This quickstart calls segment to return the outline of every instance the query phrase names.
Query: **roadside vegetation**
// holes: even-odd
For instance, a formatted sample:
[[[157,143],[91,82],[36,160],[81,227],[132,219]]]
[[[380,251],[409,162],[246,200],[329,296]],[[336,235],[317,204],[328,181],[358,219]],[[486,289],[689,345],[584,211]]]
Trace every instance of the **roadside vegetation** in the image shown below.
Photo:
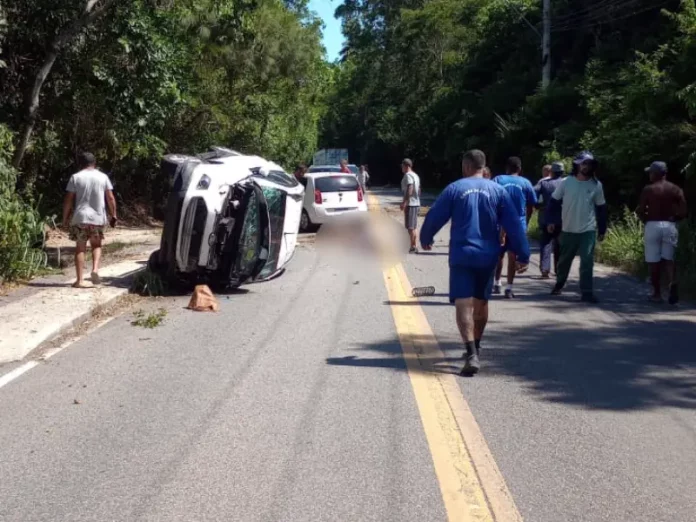
[[[460,176],[460,152],[475,147],[485,151],[495,175],[501,173],[507,156],[521,156],[526,174],[534,183],[540,176],[543,164],[569,158],[582,149],[590,149],[601,162],[600,174],[613,218],[605,243],[597,250],[600,260],[639,273],[643,271],[641,225],[624,207],[635,208],[640,191],[648,180],[643,168],[659,158],[670,166],[669,179],[684,187],[692,216],[696,208],[696,14],[693,0],[630,0],[600,1],[562,0],[552,2],[551,81],[547,89],[541,88],[540,38],[543,3],[537,0],[435,0],[427,2],[379,0],[372,2],[346,2],[338,9],[347,38],[343,62],[336,72],[335,88],[322,127],[322,144],[347,146],[360,162],[370,164],[374,182],[398,183],[400,158],[411,157],[425,186],[441,187]],[[683,285],[696,281],[696,226],[685,224],[681,228],[678,274]]]
[[[551,82],[542,89],[540,52],[541,2],[534,0],[388,0],[336,2],[346,41],[339,63],[328,63],[321,45],[321,23],[308,9],[308,0],[98,0],[39,0],[31,2],[2,2],[0,10],[0,279],[28,278],[46,263],[41,251],[44,221],[59,213],[62,194],[78,153],[90,149],[113,181],[120,205],[136,205],[156,216],[169,185],[157,169],[163,153],[196,153],[216,143],[271,158],[290,169],[322,147],[349,148],[352,162],[369,164],[374,184],[400,182],[399,164],[404,155],[412,158],[426,188],[437,189],[460,175],[460,152],[476,147],[484,150],[496,175],[510,154],[522,157],[526,175],[536,182],[544,163],[568,159],[581,149],[591,149],[601,162],[601,177],[614,218],[606,241],[598,250],[599,259],[637,273],[642,271],[640,225],[623,207],[635,208],[640,190],[648,180],[642,169],[656,158],[668,161],[671,179],[684,187],[692,214],[696,206],[696,10],[693,0],[561,0],[552,2]],[[681,282],[696,282],[696,226],[682,224],[679,267]]]
[[[127,0],[40,0],[32,2],[0,2],[0,225],[0,280],[30,277],[46,261],[41,252],[44,218],[60,214],[60,202],[69,176],[75,171],[75,156],[86,149],[97,156],[100,168],[110,174],[120,206],[142,206],[155,216],[163,202],[170,181],[162,178],[158,166],[163,153],[197,153],[217,144],[269,157],[291,169],[297,161],[306,161],[317,148],[318,127],[333,74],[321,46],[320,22],[309,12],[304,1],[262,0]]]

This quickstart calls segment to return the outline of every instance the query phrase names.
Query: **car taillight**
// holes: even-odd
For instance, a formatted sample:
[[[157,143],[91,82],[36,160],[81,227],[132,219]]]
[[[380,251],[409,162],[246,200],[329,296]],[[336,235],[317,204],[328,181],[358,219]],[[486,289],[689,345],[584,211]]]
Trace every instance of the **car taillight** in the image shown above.
[[[318,204],[322,204],[322,194],[320,190],[316,189],[315,189],[314,193],[315,199],[315,203]]]
[[[358,188],[357,196],[358,198],[358,202],[362,202],[363,200],[363,193],[361,188]]]

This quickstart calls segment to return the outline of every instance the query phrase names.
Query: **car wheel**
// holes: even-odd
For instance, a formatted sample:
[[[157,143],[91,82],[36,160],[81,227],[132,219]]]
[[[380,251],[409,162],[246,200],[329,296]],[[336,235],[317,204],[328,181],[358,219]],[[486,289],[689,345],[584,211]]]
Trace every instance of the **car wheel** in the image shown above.
[[[312,222],[306,210],[303,210],[300,221],[300,232],[306,233],[314,230],[315,226]]]
[[[160,251],[159,249],[152,252],[148,260],[147,265],[148,270],[155,273],[158,273],[162,271],[162,265],[160,262]]]

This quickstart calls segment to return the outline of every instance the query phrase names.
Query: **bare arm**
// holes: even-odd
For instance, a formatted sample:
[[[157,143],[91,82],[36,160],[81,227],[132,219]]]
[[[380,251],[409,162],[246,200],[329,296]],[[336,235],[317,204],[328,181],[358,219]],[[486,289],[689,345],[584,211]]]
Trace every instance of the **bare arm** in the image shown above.
[[[109,212],[112,219],[117,219],[116,201],[112,190],[106,190],[106,200]]]
[[[683,190],[680,189],[679,191],[675,213],[675,219],[678,221],[686,218],[688,214],[687,204]]]
[[[636,213],[641,221],[645,222],[646,218],[647,204],[647,189],[643,189],[640,197],[639,204],[636,210]]]
[[[63,206],[63,218],[62,222],[64,227],[68,226],[73,209],[74,206],[75,194],[74,192],[67,192],[64,199]]]
[[[528,225],[533,215],[535,206],[534,204],[530,204],[526,206],[526,221]]]

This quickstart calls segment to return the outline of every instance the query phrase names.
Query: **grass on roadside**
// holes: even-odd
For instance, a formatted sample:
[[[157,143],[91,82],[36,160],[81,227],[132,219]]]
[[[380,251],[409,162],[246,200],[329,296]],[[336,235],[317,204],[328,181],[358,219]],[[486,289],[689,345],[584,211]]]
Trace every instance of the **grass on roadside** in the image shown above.
[[[158,274],[147,269],[146,269],[136,274],[131,285],[131,292],[144,296],[155,297],[164,295],[167,286],[165,280]]]
[[[152,329],[162,324],[167,314],[167,310],[164,308],[159,308],[157,311],[149,314],[142,310],[138,310],[133,313],[134,319],[131,324],[135,326]]]

